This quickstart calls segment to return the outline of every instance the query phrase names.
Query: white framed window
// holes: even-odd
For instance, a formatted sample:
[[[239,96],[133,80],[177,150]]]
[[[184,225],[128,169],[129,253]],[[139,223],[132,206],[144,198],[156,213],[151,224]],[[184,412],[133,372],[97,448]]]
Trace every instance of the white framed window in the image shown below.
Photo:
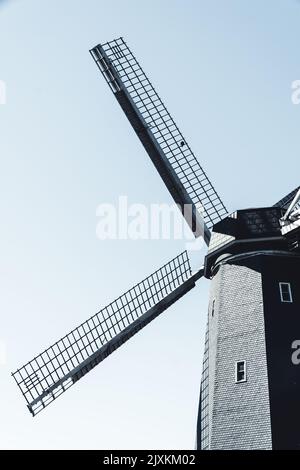
[[[235,364],[235,382],[237,383],[246,382],[247,378],[246,361],[244,360],[240,360],[242,361],[237,361]]]
[[[291,288],[291,284],[286,282],[279,282],[279,287],[281,302],[286,303],[292,303],[293,301]]]

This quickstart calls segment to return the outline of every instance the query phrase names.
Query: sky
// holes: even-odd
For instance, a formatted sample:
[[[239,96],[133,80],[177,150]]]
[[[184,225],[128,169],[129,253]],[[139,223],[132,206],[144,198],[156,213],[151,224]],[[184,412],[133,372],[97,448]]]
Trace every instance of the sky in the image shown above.
[[[0,104],[0,211],[1,215],[0,254],[0,449],[193,449],[194,445],[209,287],[209,281],[204,279],[188,294],[102,363],[35,418],[31,417],[10,373],[186,248],[184,240],[99,240],[96,234],[98,205],[104,203],[117,204],[119,196],[127,196],[129,203],[171,203],[172,199],[89,55],[89,48],[122,35],[134,52],[230,211],[240,208],[272,205],[299,184],[299,138],[300,106],[292,102],[292,82],[300,79],[299,40],[300,3],[295,0],[209,0],[117,0],[110,2],[99,0],[0,0],[0,81],[6,85],[6,104]],[[203,264],[204,250],[190,252],[194,270]]]

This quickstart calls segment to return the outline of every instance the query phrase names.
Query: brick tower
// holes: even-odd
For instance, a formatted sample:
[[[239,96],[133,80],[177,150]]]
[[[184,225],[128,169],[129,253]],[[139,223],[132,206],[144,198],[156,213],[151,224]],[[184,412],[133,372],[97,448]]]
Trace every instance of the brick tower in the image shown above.
[[[277,207],[237,211],[215,225],[205,265],[205,276],[212,280],[211,285],[201,387],[197,435],[197,449],[300,449],[300,367],[294,359],[300,346],[300,274],[299,225],[294,223],[282,230],[280,222],[285,211]]]

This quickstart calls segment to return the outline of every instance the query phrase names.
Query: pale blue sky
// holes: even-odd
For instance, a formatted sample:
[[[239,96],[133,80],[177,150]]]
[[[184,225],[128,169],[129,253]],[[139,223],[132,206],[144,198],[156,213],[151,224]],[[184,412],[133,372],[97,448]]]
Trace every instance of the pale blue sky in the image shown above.
[[[7,83],[7,105],[0,105],[0,210],[2,219],[0,253],[0,338],[7,347],[7,364],[0,366],[0,448],[149,448],[193,448],[194,444],[209,282],[205,281],[119,350],[33,420],[9,373],[184,249],[183,241],[99,241],[96,237],[96,207],[103,202],[115,203],[120,195],[127,195],[131,203],[172,202],[169,195],[89,55],[88,50],[98,43],[122,36],[135,53],[229,209],[271,205],[299,184],[299,137],[300,107],[291,103],[291,82],[300,78],[299,41],[300,4],[295,0],[151,0],[117,0],[110,2],[99,0],[10,0],[0,2],[0,79]],[[202,254],[192,253],[194,266],[201,263]]]

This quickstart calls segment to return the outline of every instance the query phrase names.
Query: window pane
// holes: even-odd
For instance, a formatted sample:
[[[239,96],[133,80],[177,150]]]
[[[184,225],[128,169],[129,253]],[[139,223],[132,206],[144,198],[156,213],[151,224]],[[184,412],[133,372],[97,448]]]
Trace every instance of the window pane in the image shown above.
[[[239,372],[238,371],[237,379],[238,381],[242,381],[244,378],[244,374]]]
[[[214,316],[215,306],[215,300],[214,298],[212,305],[212,316]]]
[[[236,364],[236,382],[239,382],[246,381],[246,366],[245,361],[238,361]]]
[[[280,292],[281,302],[290,302],[290,304],[293,300],[292,299],[291,288],[290,283],[286,283],[280,282],[282,283],[279,283]]]

